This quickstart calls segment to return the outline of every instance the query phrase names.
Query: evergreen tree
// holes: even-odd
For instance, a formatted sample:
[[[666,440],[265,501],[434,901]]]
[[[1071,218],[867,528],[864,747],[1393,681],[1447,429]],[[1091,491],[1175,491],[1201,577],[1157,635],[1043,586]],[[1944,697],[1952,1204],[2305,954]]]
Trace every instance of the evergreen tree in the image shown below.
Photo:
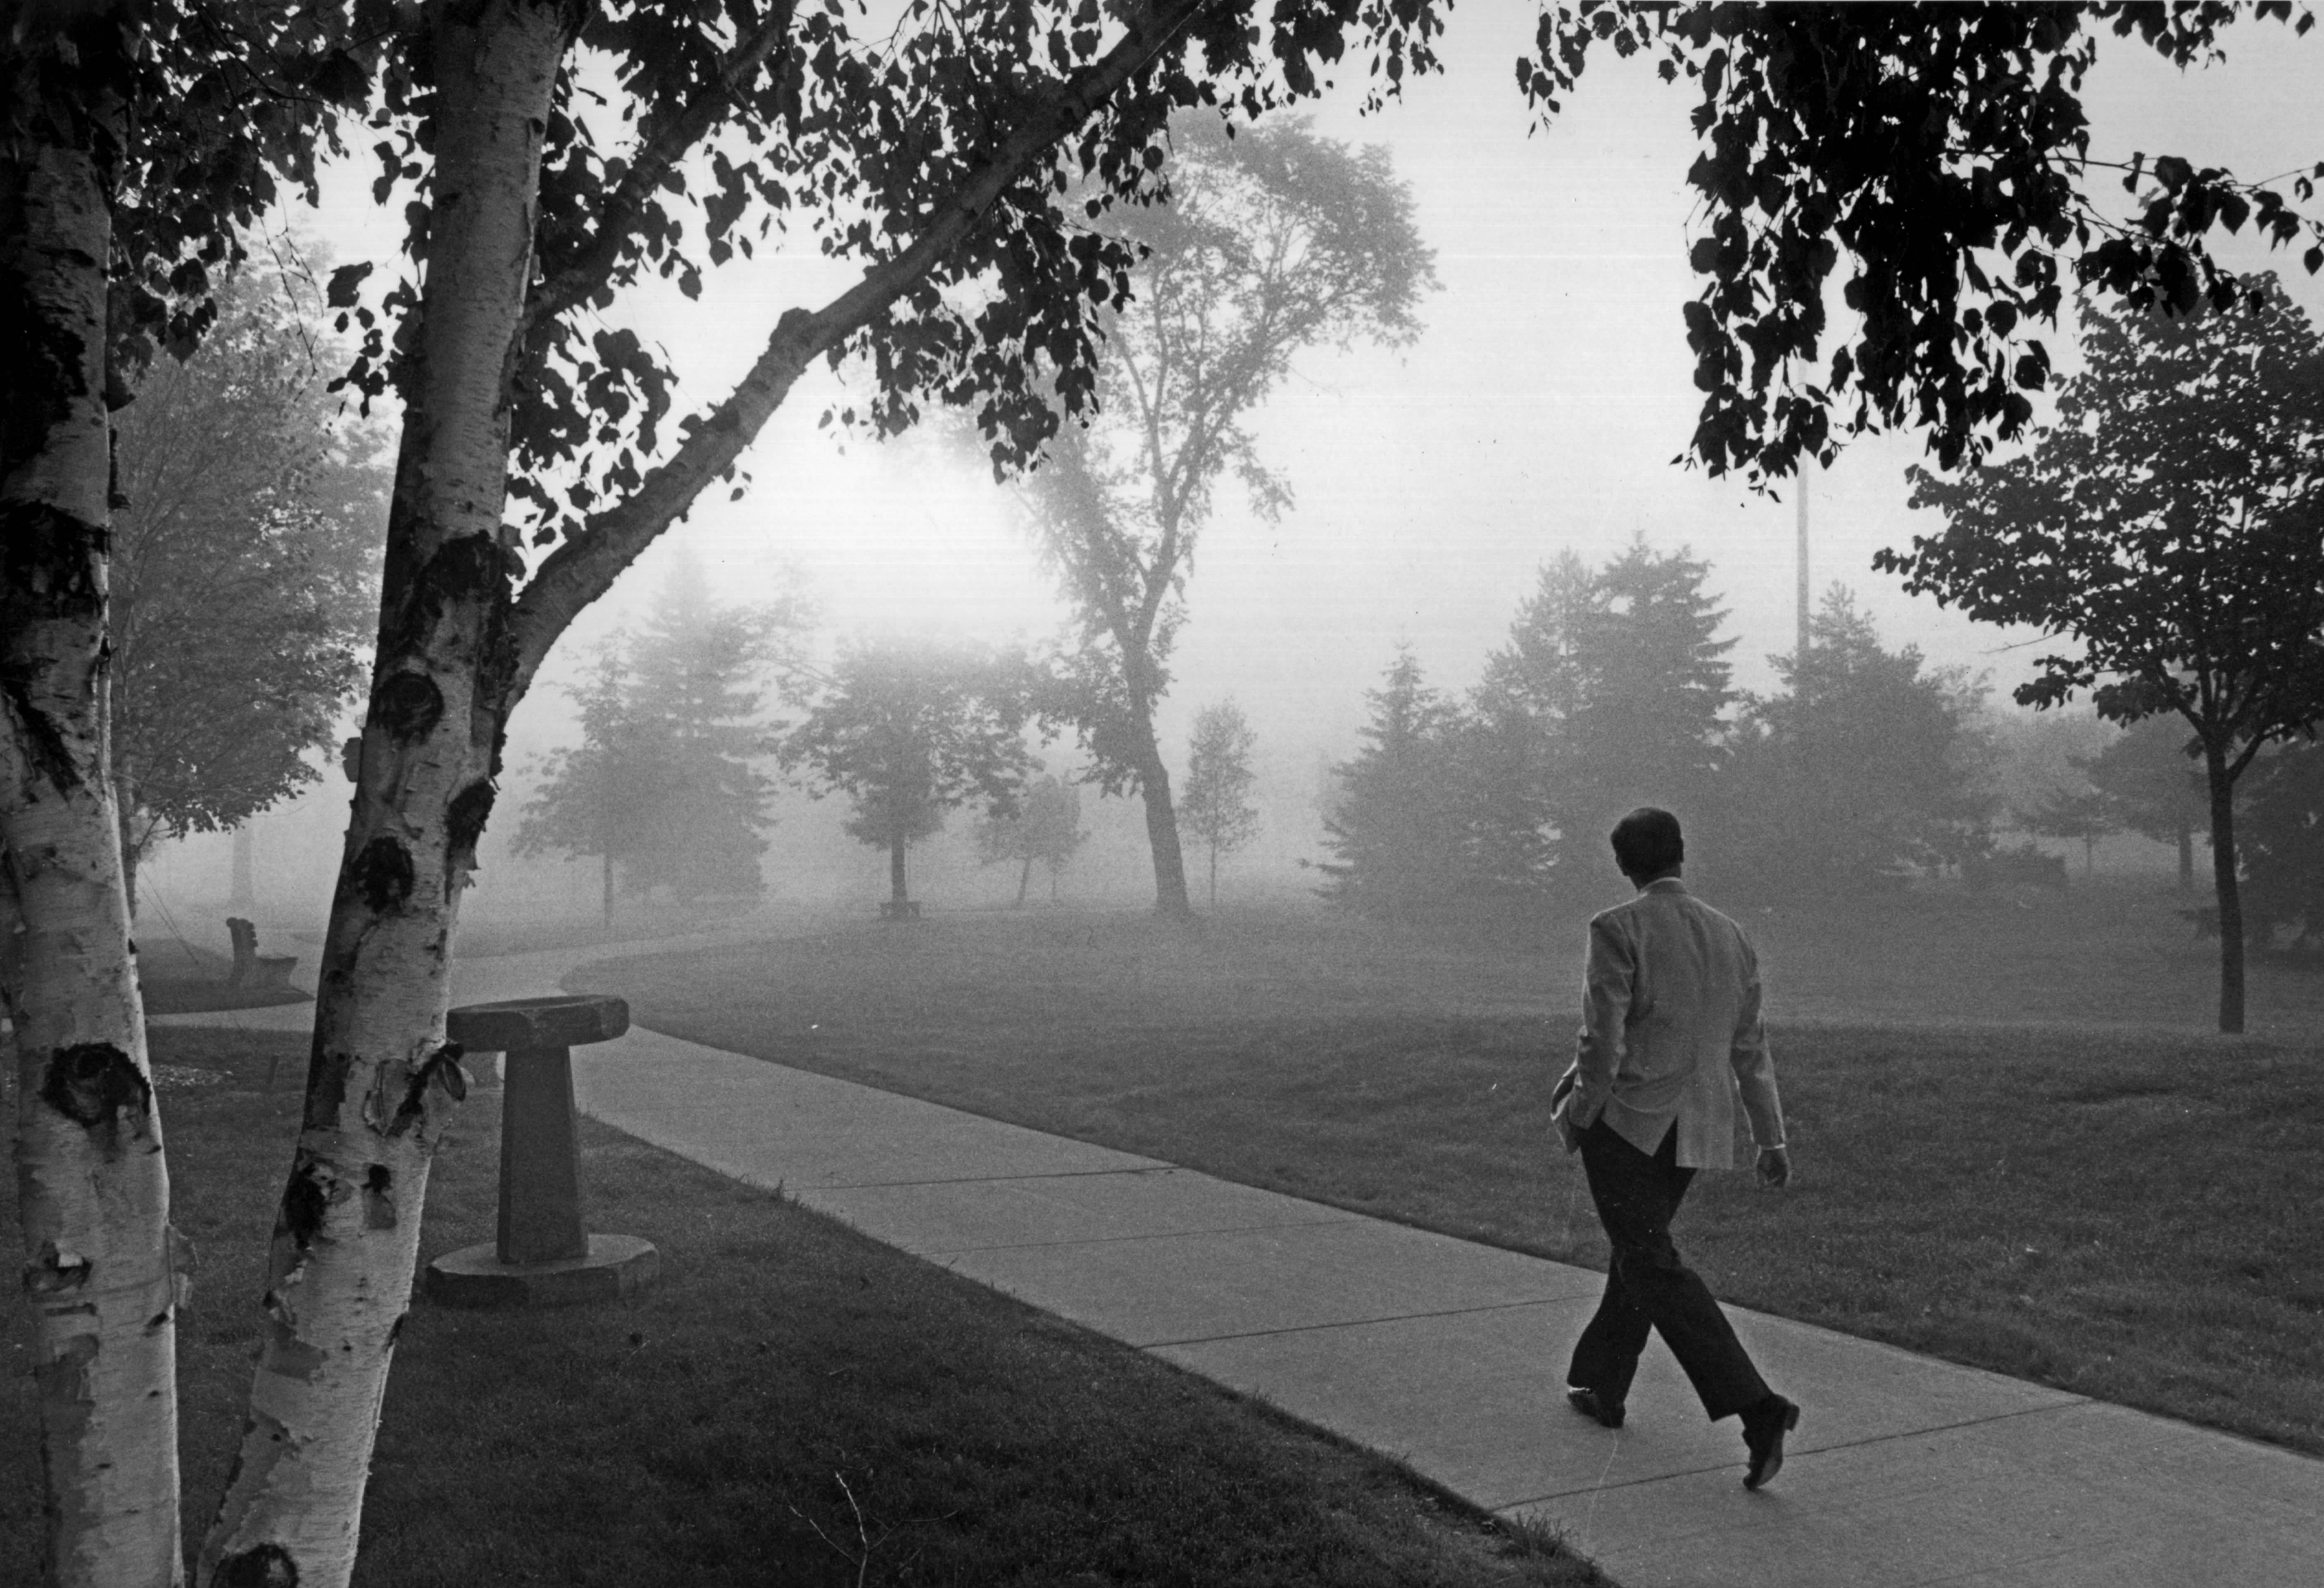
[[[1325,819],[1326,841],[1338,858],[1323,863],[1326,898],[1364,912],[1395,919],[1442,909],[1462,898],[1471,872],[1465,807],[1459,768],[1463,717],[1456,706],[1425,683],[1418,662],[1408,645],[1400,646],[1379,688],[1367,694],[1372,711],[1358,755],[1333,769],[1342,789],[1336,816]]]
[[[1259,829],[1259,812],[1247,800],[1257,778],[1250,764],[1256,737],[1239,706],[1230,698],[1202,707],[1196,715],[1191,743],[1188,776],[1179,808],[1180,820],[1207,848],[1209,905],[1216,909],[1218,857],[1245,845]]]
[[[1514,618],[1508,643],[1488,656],[1461,753],[1475,882],[1485,892],[1521,898],[1548,883],[1557,864],[1561,808],[1556,793],[1572,783],[1565,749],[1586,693],[1581,651],[1600,601],[1595,580],[1578,556],[1568,549],[1539,570],[1536,586]]]
[[[1707,801],[1723,752],[1721,715],[1732,697],[1725,654],[1735,642],[1715,637],[1725,614],[1703,587],[1709,566],[1683,551],[1660,555],[1640,540],[1593,575],[1570,549],[1542,568],[1535,593],[1517,612],[1508,643],[1489,658],[1465,736],[1475,881],[1484,890],[1532,891],[1550,878],[1574,837],[1593,855],[1597,840],[1621,813],[1642,803],[1692,809]]]
[[[985,813],[974,828],[981,863],[1019,863],[1021,876],[1014,905],[1021,908],[1025,902],[1034,865],[1040,864],[1048,872],[1051,901],[1056,902],[1060,874],[1089,835],[1080,825],[1080,793],[1077,786],[1052,774],[1028,783],[1015,809]]]
[[[1710,854],[1718,874],[1760,893],[1830,891],[1902,883],[1909,868],[1955,864],[1987,847],[1994,802],[1988,769],[1992,750],[1978,724],[1983,687],[1958,669],[1925,669],[1917,646],[1888,651],[1846,588],[1834,585],[1812,619],[1808,651],[1771,658],[1788,689],[1773,697],[1749,698],[1729,744],[1730,764],[1711,812]]]
[[[757,896],[764,887],[758,861],[767,844],[759,831],[774,783],[752,763],[775,748],[760,710],[768,679],[797,669],[796,644],[808,620],[805,603],[794,595],[764,605],[722,605],[710,600],[697,564],[681,558],[659,595],[641,634],[617,634],[600,652],[595,675],[569,690],[581,713],[581,743],[549,756],[542,784],[527,808],[513,846],[519,854],[556,852],[600,859],[606,925],[612,928],[617,872],[625,891],[639,897],[665,883],[682,903],[710,895]]]
[[[770,676],[792,677],[798,665],[795,642],[807,623],[805,603],[794,595],[766,605],[724,605],[712,601],[698,565],[688,557],[675,565],[631,651],[636,679],[627,709],[651,726],[642,738],[658,740],[669,762],[662,799],[641,831],[628,866],[632,892],[663,881],[682,902],[708,894],[759,894],[764,887],[758,862],[767,845],[760,831],[774,783],[752,764],[776,749],[774,734],[763,720],[761,706]]]
[[[1715,637],[1726,614],[1704,590],[1709,565],[1685,553],[1658,554],[1639,539],[1599,573],[1592,584],[1593,601],[1582,610],[1578,648],[1583,688],[1557,758],[1563,786],[1554,795],[1562,829],[1595,845],[1623,812],[1643,804],[1690,809],[1706,797],[1722,758],[1722,715],[1733,697],[1725,655],[1737,642]]]

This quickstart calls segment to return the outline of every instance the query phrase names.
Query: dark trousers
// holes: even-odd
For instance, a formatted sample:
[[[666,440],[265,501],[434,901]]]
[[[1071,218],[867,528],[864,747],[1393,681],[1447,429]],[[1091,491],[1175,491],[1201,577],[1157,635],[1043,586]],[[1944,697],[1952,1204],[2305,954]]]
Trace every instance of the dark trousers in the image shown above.
[[[1567,1382],[1591,1389],[1617,1405],[1625,1401],[1650,1329],[1661,1334],[1713,1420],[1738,1413],[1770,1392],[1702,1279],[1683,1262],[1668,1231],[1695,1170],[1676,1166],[1674,1125],[1653,1155],[1641,1151],[1600,1119],[1584,1132],[1580,1144],[1586,1177],[1612,1252],[1601,1303],[1576,1344]]]

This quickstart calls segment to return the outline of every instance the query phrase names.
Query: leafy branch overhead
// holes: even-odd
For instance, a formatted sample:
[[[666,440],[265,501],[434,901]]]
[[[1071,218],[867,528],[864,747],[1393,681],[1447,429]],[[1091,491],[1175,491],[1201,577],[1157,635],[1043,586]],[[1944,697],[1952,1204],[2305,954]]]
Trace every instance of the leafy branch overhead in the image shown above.
[[[2171,154],[2112,167],[2093,157],[2081,92],[2104,31],[2139,42],[2181,67],[2216,59],[2226,25],[2246,14],[2310,30],[2312,14],[2278,0],[2246,14],[2231,5],[1772,6],[1719,4],[1674,8],[1581,0],[1544,13],[1535,51],[1517,63],[1520,86],[1540,116],[1554,115],[1595,48],[1659,54],[1659,75],[1700,90],[1692,120],[1703,147],[1689,175],[1707,217],[1690,260],[1704,287],[1684,311],[1702,405],[1688,456],[1715,475],[1741,467],[1757,483],[1792,473],[1803,454],[1830,458],[1839,433],[1914,427],[1945,468],[2023,433],[2052,370],[2042,328],[2054,326],[2070,278],[2135,307],[2230,308],[2241,289],[2208,251],[2216,228],[2253,229],[2274,246],[2299,246],[2304,269],[2324,268],[2324,227],[2295,207],[2311,200],[2324,164],[2253,183]],[[2110,215],[2089,184],[2104,170],[2121,170],[2131,213]],[[1841,326],[1828,323],[1826,291],[1845,254]]]
[[[608,317],[640,280],[658,276],[696,296],[707,268],[801,245],[862,269],[862,281],[820,309],[798,306],[781,318],[750,384],[787,383],[814,359],[866,361],[874,378],[864,399],[835,417],[890,434],[908,427],[931,401],[973,406],[999,457],[1021,463],[1056,429],[1053,393],[1075,413],[1092,400],[1100,316],[1121,300],[1137,251],[1130,240],[1089,224],[1117,205],[1144,206],[1167,195],[1167,121],[1175,110],[1259,112],[1316,90],[1318,68],[1340,58],[1353,23],[1388,84],[1434,66],[1435,9],[1398,0],[1294,0],[1261,31],[1243,4],[1174,0],[1101,8],[1095,0],[995,7],[911,4],[892,32],[856,37],[845,6],[693,3],[608,7],[590,16],[558,78],[541,166],[537,269],[513,382],[512,491],[534,543],[583,537],[612,510],[678,469],[733,480],[741,443],[780,391],[673,416],[677,376],[660,348]],[[418,139],[430,100],[424,62],[392,58],[372,121],[380,202],[408,195],[407,272],[385,289],[345,272],[335,298],[367,340],[346,381],[367,400],[408,382],[407,355],[391,328],[413,301],[428,248],[429,162]]]

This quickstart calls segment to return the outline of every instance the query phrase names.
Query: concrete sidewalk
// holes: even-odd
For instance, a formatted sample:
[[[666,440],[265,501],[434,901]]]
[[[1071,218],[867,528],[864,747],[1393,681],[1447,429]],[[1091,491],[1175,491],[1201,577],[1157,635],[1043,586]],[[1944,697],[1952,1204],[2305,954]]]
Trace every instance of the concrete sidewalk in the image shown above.
[[[1596,1273],[1412,1229],[813,1074],[640,1031],[574,1054],[582,1107],[605,1122],[742,1180],[775,1186],[879,1238],[1389,1454],[1489,1509],[1556,1526],[1627,1588],[1909,1588],[1935,1583],[2046,1588],[2312,1588],[2324,1582],[2324,1461],[1739,1308],[1729,1315],[1770,1380],[1806,1408],[1781,1478],[1757,1495],[1740,1489],[1743,1449],[1734,1422],[1711,1426],[1665,1352],[1650,1346],[1623,1431],[1603,1431],[1563,1407],[1561,1365],[1602,1282]],[[551,992],[562,971],[593,956],[566,951],[462,965],[461,1002]],[[303,1007],[199,1018],[203,1023],[304,1024]]]

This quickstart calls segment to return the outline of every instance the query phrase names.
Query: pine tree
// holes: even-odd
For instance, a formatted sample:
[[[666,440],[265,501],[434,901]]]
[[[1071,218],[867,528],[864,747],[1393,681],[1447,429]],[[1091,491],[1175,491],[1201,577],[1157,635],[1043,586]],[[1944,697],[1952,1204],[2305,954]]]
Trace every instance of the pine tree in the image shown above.
[[[1336,815],[1325,820],[1327,843],[1338,858],[1323,863],[1325,897],[1366,913],[1395,918],[1439,909],[1461,899],[1469,872],[1464,815],[1458,769],[1458,743],[1462,718],[1456,706],[1425,683],[1417,660],[1407,645],[1400,646],[1379,688],[1367,694],[1372,710],[1358,755],[1333,769],[1342,790]]]
[[[600,859],[606,926],[612,928],[616,875],[632,896],[666,883],[682,903],[710,895],[757,895],[764,886],[757,864],[767,843],[759,831],[774,783],[752,763],[775,748],[760,710],[768,678],[796,669],[795,645],[807,621],[807,605],[795,595],[764,605],[722,605],[710,600],[697,564],[682,558],[658,596],[642,634],[619,634],[600,652],[595,675],[569,691],[580,710],[582,743],[554,753],[514,842],[518,854],[556,852]]]
[[[662,881],[683,903],[708,895],[759,894],[764,888],[758,860],[768,845],[760,831],[775,783],[752,764],[776,751],[775,734],[764,721],[761,706],[770,674],[796,672],[795,643],[807,623],[806,604],[795,595],[765,605],[719,605],[711,599],[698,563],[685,558],[674,567],[630,653],[636,680],[626,707],[632,716],[652,725],[670,765],[664,795],[628,859],[633,892]]]
[[[1600,853],[1600,837],[1623,811],[1643,803],[1689,810],[1707,802],[1723,752],[1721,714],[1732,697],[1725,656],[1735,642],[1715,637],[1725,614],[1704,588],[1709,565],[1685,553],[1658,554],[1640,539],[1595,574],[1570,549],[1542,568],[1536,588],[1512,622],[1509,641],[1489,657],[1464,737],[1474,883],[1479,892],[1520,897],[1543,888],[1569,857]]]
[[[1772,658],[1787,691],[1749,700],[1729,746],[1732,762],[1711,815],[1707,849],[1721,879],[1738,879],[1752,891],[1777,893],[1900,885],[1911,869],[1955,864],[1987,847],[1995,802],[1989,773],[1992,748],[1978,722],[1984,687],[1958,669],[1926,669],[1917,646],[1887,651],[1848,590],[1835,584],[1812,619],[1808,652]]]

